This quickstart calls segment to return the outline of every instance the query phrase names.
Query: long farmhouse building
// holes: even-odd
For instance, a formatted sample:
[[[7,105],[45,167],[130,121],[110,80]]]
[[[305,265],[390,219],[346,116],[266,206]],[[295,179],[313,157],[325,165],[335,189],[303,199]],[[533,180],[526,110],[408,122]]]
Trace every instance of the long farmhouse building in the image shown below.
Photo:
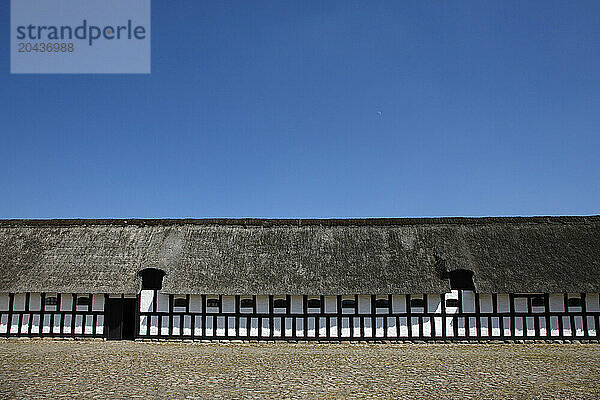
[[[566,217],[289,220],[227,219],[197,220],[10,220],[0,221],[0,336],[96,337],[109,339],[312,340],[396,340],[591,339],[600,336],[600,216]]]

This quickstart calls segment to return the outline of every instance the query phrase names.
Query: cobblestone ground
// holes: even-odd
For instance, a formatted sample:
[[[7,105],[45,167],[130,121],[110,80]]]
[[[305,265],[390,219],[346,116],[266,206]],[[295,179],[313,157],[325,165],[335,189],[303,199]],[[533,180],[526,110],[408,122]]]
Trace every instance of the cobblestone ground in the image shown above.
[[[546,398],[600,398],[600,345],[502,344],[495,345],[485,344],[363,344],[213,344],[16,340],[0,340],[0,398],[170,398],[202,399],[309,398],[334,399],[371,398]]]

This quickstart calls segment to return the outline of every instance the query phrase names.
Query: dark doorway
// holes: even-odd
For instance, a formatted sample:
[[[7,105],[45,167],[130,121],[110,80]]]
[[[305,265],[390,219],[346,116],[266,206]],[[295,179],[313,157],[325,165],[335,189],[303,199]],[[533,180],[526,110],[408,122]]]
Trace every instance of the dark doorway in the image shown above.
[[[109,298],[106,305],[106,316],[108,335],[108,340],[120,340],[122,339],[133,340],[135,336],[135,321],[136,299],[122,298]]]

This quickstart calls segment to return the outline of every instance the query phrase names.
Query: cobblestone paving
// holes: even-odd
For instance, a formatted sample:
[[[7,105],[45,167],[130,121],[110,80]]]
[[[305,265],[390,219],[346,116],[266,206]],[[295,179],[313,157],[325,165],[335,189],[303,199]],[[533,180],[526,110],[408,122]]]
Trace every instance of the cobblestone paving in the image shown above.
[[[156,343],[29,340],[0,340],[0,398],[170,398],[201,399],[311,398],[330,399],[371,398],[375,399],[402,398],[600,398],[600,346],[592,344],[497,344],[318,344],[227,344]]]

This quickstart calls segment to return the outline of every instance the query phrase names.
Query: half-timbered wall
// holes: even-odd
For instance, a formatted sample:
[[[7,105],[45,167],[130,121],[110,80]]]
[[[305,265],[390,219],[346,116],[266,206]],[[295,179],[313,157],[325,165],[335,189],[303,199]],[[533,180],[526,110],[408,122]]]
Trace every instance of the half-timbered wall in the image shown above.
[[[457,290],[444,294],[321,296],[238,296],[212,295],[166,295],[157,290],[143,290],[139,296],[139,321],[138,338],[173,337],[207,339],[258,339],[347,340],[464,338],[469,339],[490,339],[585,338],[596,337],[600,331],[600,306],[598,294],[573,293],[569,294],[481,294],[468,290]]]
[[[575,293],[559,294],[481,294],[466,290],[457,290],[444,294],[320,296],[239,296],[213,295],[166,295],[157,290],[143,290],[138,297],[137,338],[258,339],[345,340],[466,338],[477,339],[595,338],[600,335],[600,306],[598,294]],[[28,293],[6,294],[0,294],[0,336],[77,336],[106,337],[104,304],[109,295],[102,294]]]
[[[99,294],[47,293],[27,293],[7,294],[0,294],[0,335],[11,336],[77,336],[104,337],[104,300],[107,295]]]

